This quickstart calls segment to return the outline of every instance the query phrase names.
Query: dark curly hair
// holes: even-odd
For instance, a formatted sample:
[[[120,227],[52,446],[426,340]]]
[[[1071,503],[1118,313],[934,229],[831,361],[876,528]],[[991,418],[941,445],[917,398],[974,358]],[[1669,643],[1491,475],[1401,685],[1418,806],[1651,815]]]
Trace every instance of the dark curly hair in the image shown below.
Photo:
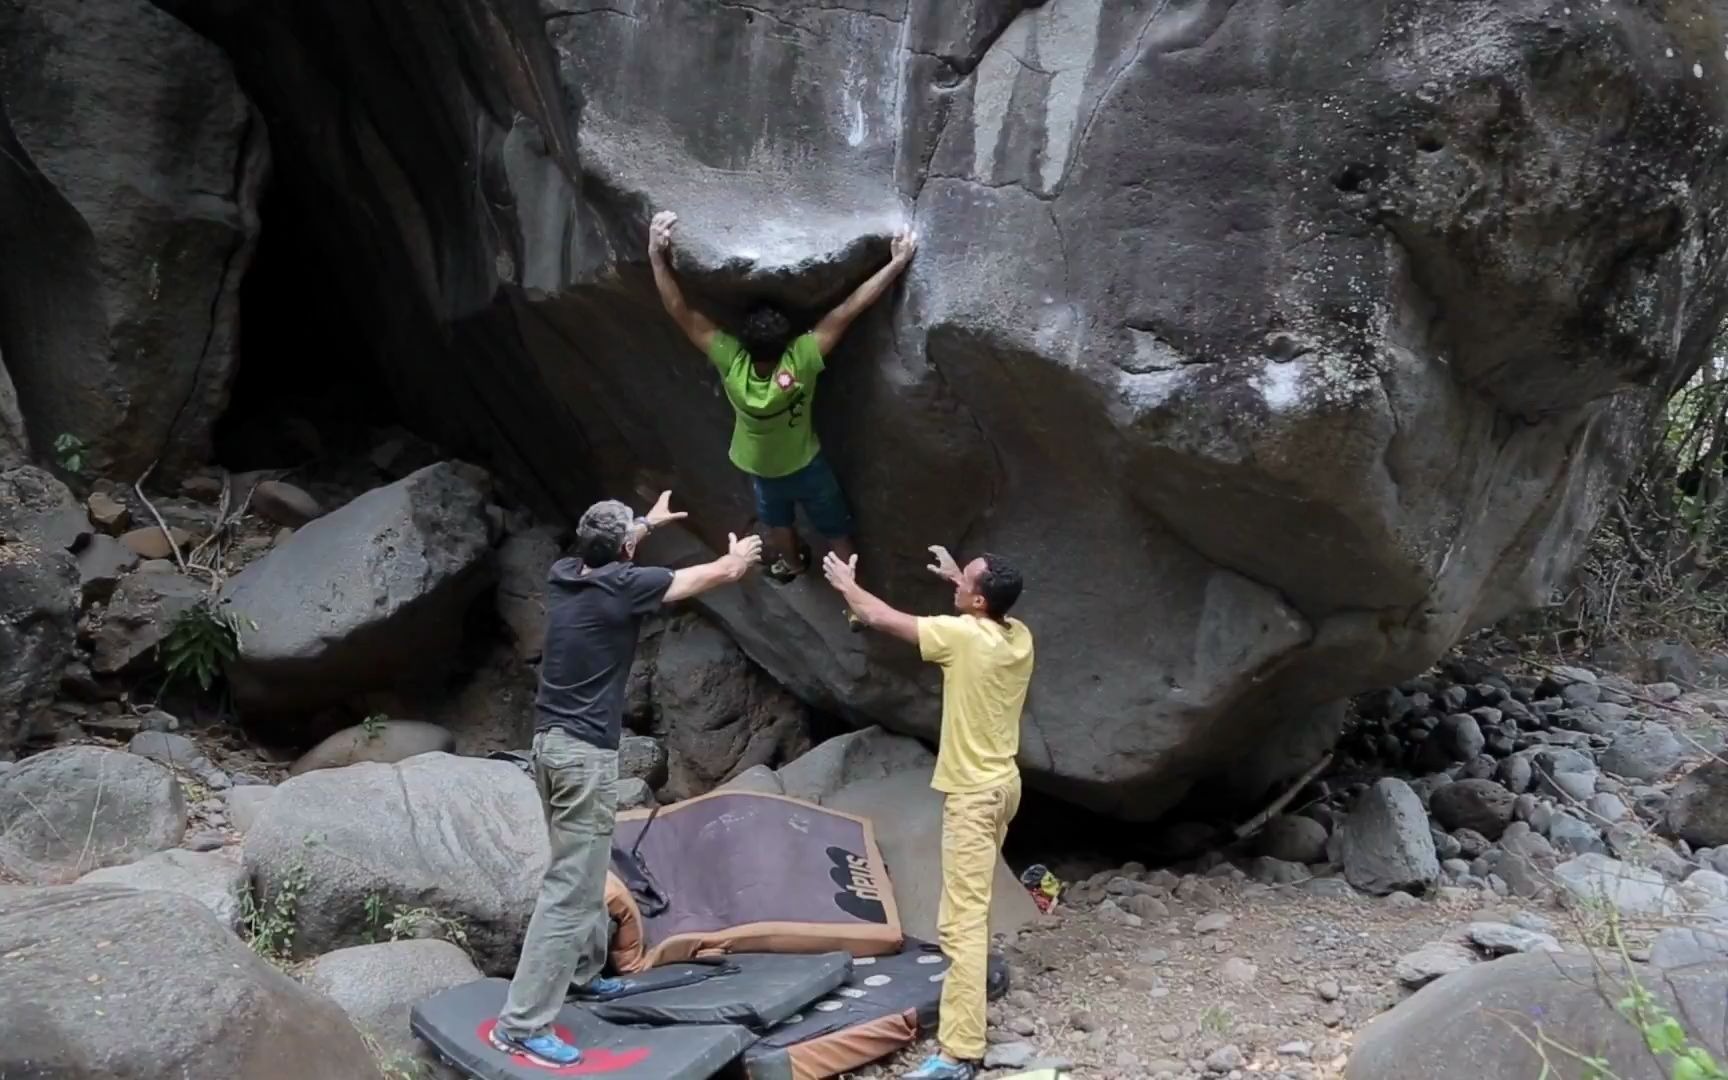
[[[792,335],[791,320],[777,307],[768,303],[758,303],[747,312],[741,325],[739,339],[754,360],[764,363],[777,363],[790,343]]]

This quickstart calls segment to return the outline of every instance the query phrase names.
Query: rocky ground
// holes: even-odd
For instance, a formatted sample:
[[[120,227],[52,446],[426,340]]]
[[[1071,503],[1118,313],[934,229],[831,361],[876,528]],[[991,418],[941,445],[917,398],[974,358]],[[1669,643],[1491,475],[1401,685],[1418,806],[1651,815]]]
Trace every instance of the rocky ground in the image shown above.
[[[525,747],[543,619],[539,587],[561,534],[497,503],[488,476],[387,432],[364,458],[292,474],[197,474],[171,494],[96,484],[76,497],[40,469],[6,470],[0,548],[42,568],[46,590],[12,631],[24,647],[0,659],[0,685],[29,719],[0,768],[0,883],[72,888],[22,891],[0,918],[0,972],[44,980],[40,964],[83,963],[39,949],[43,924],[60,924],[61,940],[108,933],[89,918],[137,925],[120,965],[156,964],[154,926],[205,920],[216,942],[183,975],[188,995],[232,996],[235,964],[314,1032],[329,1027],[335,1001],[370,1042],[356,1076],[377,1056],[397,1075],[438,1072],[405,1030],[406,1005],[455,982],[511,969],[545,856],[536,797],[515,766],[485,755]],[[992,1068],[1063,1062],[1084,1078],[1380,1077],[1397,1025],[1365,1026],[1388,1010],[1437,1009],[1434,987],[1459,995],[1502,954],[1607,956],[1622,942],[1636,967],[1665,971],[1676,955],[1727,972],[1728,937],[1676,940],[1684,926],[1728,934],[1728,832],[1727,695],[1695,688],[1714,679],[1707,664],[1669,648],[1630,654],[1645,679],[1467,647],[1423,677],[1351,701],[1331,755],[1261,814],[1212,819],[1179,812],[1147,829],[1047,829],[1061,805],[1040,804],[998,875],[997,917],[1014,987],[993,1012]],[[649,624],[631,678],[618,796],[625,808],[672,802],[727,784],[801,797],[874,819],[910,933],[933,936],[939,802],[928,789],[929,750],[877,728],[845,736],[767,677],[714,625],[683,612]],[[232,611],[235,654],[212,656],[210,690],[174,659]],[[1013,878],[1042,862],[1066,885],[1054,910],[1040,917]],[[163,1069],[215,1068],[190,1037],[159,1049]],[[118,884],[148,891],[126,900],[86,887]],[[486,835],[487,845],[436,841]]]

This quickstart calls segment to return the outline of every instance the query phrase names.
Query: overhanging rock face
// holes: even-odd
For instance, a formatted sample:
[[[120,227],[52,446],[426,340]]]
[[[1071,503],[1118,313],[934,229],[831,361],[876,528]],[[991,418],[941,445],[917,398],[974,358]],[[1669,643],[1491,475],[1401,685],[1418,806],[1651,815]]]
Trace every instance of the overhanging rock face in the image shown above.
[[[1024,758],[1042,788],[1127,817],[1155,815],[1197,784],[1253,789],[1301,769],[1332,734],[1314,706],[1421,669],[1465,630],[1543,596],[1569,566],[1647,431],[1653,405],[1693,369],[1717,323],[1723,282],[1725,2],[1551,4],[1522,0],[1099,0],[853,0],[851,4],[545,0],[157,0],[228,48],[245,87],[268,115],[283,178],[371,317],[380,358],[406,407],[460,451],[475,445],[568,516],[594,496],[672,485],[711,545],[752,522],[747,486],[725,460],[729,414],[713,375],[657,308],[642,252],[650,213],[678,210],[676,263],[690,292],[715,311],[761,292],[819,311],[883,259],[892,229],[913,220],[925,239],[903,287],[853,331],[825,375],[817,424],[861,522],[863,576],[902,607],[941,611],[947,592],[923,571],[926,544],[1009,553],[1024,566],[1040,657]],[[713,604],[751,656],[810,701],[907,732],[934,733],[938,685],[904,649],[847,634],[834,595],[812,579],[781,591],[757,581]]]

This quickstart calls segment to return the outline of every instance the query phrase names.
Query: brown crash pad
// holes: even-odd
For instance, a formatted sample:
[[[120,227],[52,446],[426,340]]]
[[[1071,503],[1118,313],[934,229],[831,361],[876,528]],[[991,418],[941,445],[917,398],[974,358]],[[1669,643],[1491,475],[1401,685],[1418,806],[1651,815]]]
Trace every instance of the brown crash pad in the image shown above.
[[[782,796],[723,790],[655,810],[619,814],[614,839],[614,870],[607,882],[607,905],[615,923],[610,957],[615,971],[629,973],[694,957],[738,952],[807,953],[842,951],[858,957],[894,954],[902,940],[897,904],[870,822],[865,819]],[[666,906],[661,911],[647,897],[631,895],[626,859],[633,859],[647,874]]]

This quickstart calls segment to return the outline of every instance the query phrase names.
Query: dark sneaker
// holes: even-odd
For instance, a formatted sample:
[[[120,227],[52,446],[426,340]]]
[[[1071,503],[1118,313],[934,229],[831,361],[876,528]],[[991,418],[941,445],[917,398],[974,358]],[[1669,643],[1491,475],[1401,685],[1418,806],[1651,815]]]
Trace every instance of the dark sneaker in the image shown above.
[[[581,1060],[581,1053],[578,1048],[565,1042],[554,1033],[548,1032],[522,1039],[507,1034],[501,1027],[495,1024],[488,1038],[495,1049],[515,1057],[522,1057],[542,1067],[555,1069],[575,1064]]]
[[[976,1067],[972,1063],[951,1062],[938,1055],[931,1055],[913,1071],[902,1075],[902,1080],[973,1080],[977,1075]]]

